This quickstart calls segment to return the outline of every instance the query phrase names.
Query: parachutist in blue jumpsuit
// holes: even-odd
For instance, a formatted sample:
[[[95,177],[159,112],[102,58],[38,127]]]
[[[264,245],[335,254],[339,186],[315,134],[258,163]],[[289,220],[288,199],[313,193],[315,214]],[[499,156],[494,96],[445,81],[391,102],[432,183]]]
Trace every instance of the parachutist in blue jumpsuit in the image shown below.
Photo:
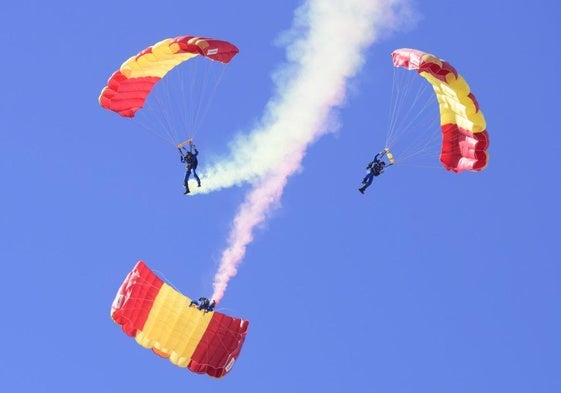
[[[363,195],[367,188],[371,185],[374,177],[382,174],[385,167],[393,164],[387,164],[380,159],[386,154],[385,150],[375,155],[373,161],[369,162],[366,168],[368,170],[367,175],[363,178],[362,182],[362,186],[358,189]]]
[[[200,299],[199,297],[199,303],[200,301],[198,308],[200,310],[207,310],[209,306],[210,302],[208,298],[201,297]]]
[[[198,164],[198,160],[197,158],[198,154],[198,150],[194,144],[190,144],[189,152],[184,148],[186,151],[185,155],[180,147],[179,150],[181,157],[181,162],[186,164],[186,172],[184,180],[185,191],[184,194],[190,193],[189,186],[188,188],[188,183],[191,173],[192,172],[196,180],[199,188],[201,185],[200,179],[196,172]]]
[[[200,310],[204,308],[205,309],[207,308],[209,304],[209,300],[208,299],[204,297],[201,297],[197,300],[192,300],[189,305],[189,307],[192,307],[194,304]]]
[[[189,305],[189,307],[190,307],[194,305],[197,306],[198,310],[203,310],[207,312],[213,311],[216,304],[215,300],[210,301],[209,299],[204,297],[200,297],[198,301],[194,300],[193,299]]]

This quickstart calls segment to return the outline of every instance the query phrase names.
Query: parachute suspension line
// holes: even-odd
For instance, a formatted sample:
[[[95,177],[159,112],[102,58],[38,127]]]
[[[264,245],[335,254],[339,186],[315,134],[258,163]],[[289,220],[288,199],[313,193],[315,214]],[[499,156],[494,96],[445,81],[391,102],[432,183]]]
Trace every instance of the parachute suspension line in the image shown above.
[[[193,125],[190,122],[189,111],[192,106],[194,101],[193,94],[191,87],[195,80],[196,70],[194,72],[178,72],[178,84],[180,92],[177,104],[177,115],[180,119],[180,126],[185,127],[185,129],[179,130],[175,130],[177,142],[183,142],[178,134],[190,139]],[[193,64],[183,66],[191,67],[196,69],[199,58],[191,60]],[[186,80],[187,76],[189,76],[189,88]]]
[[[162,140],[168,144],[174,145],[173,140],[167,132],[161,131],[169,129],[165,124],[162,116],[150,115],[148,111],[144,110],[143,117],[151,117],[151,120],[142,119],[138,114],[135,118],[135,122],[139,124],[144,130]],[[154,126],[157,122],[159,124]]]
[[[152,271],[168,285],[178,292],[182,292],[170,281],[169,282],[166,276],[161,270],[153,269]]]
[[[205,69],[205,59],[195,58],[187,66],[192,68],[191,72],[183,74],[182,75],[185,79],[188,75],[188,80],[181,81],[182,97],[184,98],[182,114],[184,121],[183,125],[187,128],[183,131],[187,139],[192,139],[197,130],[200,122],[199,117],[200,106],[204,96],[204,88],[201,83],[204,78],[203,72],[199,69]]]
[[[173,69],[166,76],[160,83],[164,82],[165,85],[161,93],[166,97],[165,102],[159,97],[158,102],[161,103],[158,110],[161,116],[166,118],[166,125],[165,129],[173,145],[177,146],[179,142],[184,142],[184,139],[192,138],[194,130],[196,129],[199,121],[197,112],[204,97],[205,90],[201,85],[201,76],[202,72],[200,68],[205,68],[206,59],[194,58],[188,62],[184,63]],[[203,62],[201,66],[201,59]]]
[[[431,151],[431,146],[435,147],[434,144],[438,141],[440,134],[437,127],[438,123],[438,116],[426,116],[432,105],[436,104],[432,94],[432,88],[425,82],[412,98],[411,105],[404,117],[408,121],[403,127],[403,135],[408,134],[412,143],[407,145],[402,153],[403,159],[406,161],[417,156],[422,156],[426,153]],[[432,150],[438,151],[438,148]]]
[[[173,145],[177,144],[178,137],[177,132],[176,125],[173,119],[177,116],[176,111],[177,106],[171,94],[171,88],[169,80],[164,79],[159,82],[161,85],[158,90],[153,96],[155,111],[150,111],[152,116],[156,119],[157,125],[160,129],[154,131],[160,134],[164,140]]]
[[[208,96],[210,95],[207,86],[212,63],[206,60],[205,63],[200,66],[201,70],[197,70],[196,74],[198,79],[192,78],[190,87],[192,108],[191,113],[193,114],[192,123],[188,126],[190,127],[188,135],[191,139],[197,136],[199,129],[203,121],[204,117],[202,108],[208,104],[203,103],[209,100]],[[194,99],[195,95],[200,98],[198,101]],[[195,65],[199,68],[199,64]]]
[[[200,88],[207,92],[204,94],[200,94],[201,100],[197,108],[196,115],[196,121],[193,127],[193,131],[190,137],[195,138],[199,131],[199,126],[206,117],[210,109],[218,88],[221,83],[226,71],[228,64],[222,64],[212,61],[204,66],[204,71],[205,71],[202,77],[202,83]],[[215,85],[212,85],[213,81]]]
[[[196,58],[169,71],[167,75],[156,84],[145,102],[144,108],[136,113],[135,120],[147,131],[175,147],[181,142],[190,139],[194,139],[197,135],[210,108],[219,86],[224,76],[227,65],[201,58]]]
[[[440,140],[438,107],[433,89],[417,72],[394,68],[390,105],[388,119],[388,126],[386,144],[394,154],[396,162],[412,164],[416,166],[423,166],[420,161],[434,161],[429,166],[438,167],[438,162],[433,158],[439,155]]]
[[[211,107],[214,98],[224,74],[226,65],[203,58],[196,58],[182,65],[179,70],[172,70],[164,80],[168,85],[165,91],[168,97],[167,102],[160,105],[160,115],[165,112],[169,121],[166,128],[169,132],[169,138],[174,146],[186,140],[193,139],[197,136]]]
[[[411,99],[410,96],[413,89],[413,82],[410,75],[401,73],[394,69],[393,76],[393,84],[392,88],[390,122],[387,143],[388,146],[392,146],[401,139],[403,135],[407,130],[407,126],[402,123],[406,121],[412,117],[411,114],[412,109],[410,103]]]
[[[171,93],[173,90],[170,79],[177,79],[177,75],[176,78],[164,78],[155,85],[152,92],[148,97],[146,101],[143,109],[137,112],[135,119],[144,129],[163,140],[170,145],[175,146],[178,140],[177,119],[177,103]]]
[[[392,92],[392,100],[393,104],[391,108],[389,128],[387,142],[390,146],[403,138],[406,133],[412,132],[413,127],[417,128],[417,124],[419,118],[430,105],[427,92],[431,88],[425,84],[418,88],[418,81],[414,80],[419,76],[411,77],[412,73],[405,73],[401,70],[394,69],[394,88]]]
[[[398,108],[399,104],[404,105],[402,101],[398,100],[399,91],[402,87],[398,80],[398,75],[395,69],[393,70],[392,87],[390,98],[390,104],[388,118],[388,122],[386,142],[386,147],[392,147],[396,139],[397,127],[397,115],[401,112]]]

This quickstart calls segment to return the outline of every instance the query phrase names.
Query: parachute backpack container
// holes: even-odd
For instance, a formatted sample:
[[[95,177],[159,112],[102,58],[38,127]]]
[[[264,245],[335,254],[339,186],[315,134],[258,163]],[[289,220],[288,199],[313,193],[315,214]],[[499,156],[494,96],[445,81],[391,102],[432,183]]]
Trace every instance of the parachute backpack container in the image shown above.
[[[200,310],[196,307],[190,307],[191,299],[178,292],[155,275],[144,262],[139,261],[122,283],[111,307],[111,318],[122,327],[124,333],[134,338],[139,345],[152,350],[155,354],[168,359],[174,364],[200,374],[207,374],[212,377],[219,378],[224,377],[232,368],[239,355],[247,333],[249,322],[243,319],[231,317],[218,312]]]

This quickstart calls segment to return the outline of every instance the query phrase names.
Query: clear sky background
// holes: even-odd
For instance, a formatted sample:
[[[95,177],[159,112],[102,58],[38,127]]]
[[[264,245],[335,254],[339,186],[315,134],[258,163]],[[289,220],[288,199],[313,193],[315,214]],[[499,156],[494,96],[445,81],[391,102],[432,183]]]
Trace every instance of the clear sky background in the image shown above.
[[[3,278],[0,288],[2,354],[0,365],[3,392],[243,391],[248,392],[540,392],[561,392],[561,346],[559,229],[561,192],[558,166],[561,138],[558,128],[561,79],[558,72],[561,5],[552,0],[399,2],[400,20],[372,17],[374,37],[357,52],[361,61],[337,89],[346,97],[317,115],[318,129],[330,131],[309,145],[296,175],[289,177],[278,205],[268,212],[219,305],[219,311],[250,320],[250,331],[238,362],[227,377],[217,380],[181,369],[135,344],[109,317],[110,305],[123,278],[140,259],[189,297],[209,296],[233,220],[253,185],[246,184],[203,195],[183,196],[183,169],[174,150],[133,123],[101,108],[96,100],[109,75],[128,57],[164,38],[189,34],[225,39],[240,47],[240,54],[230,63],[205,122],[205,137],[199,140],[202,175],[214,156],[229,154],[230,144],[239,134],[250,134],[262,123],[270,100],[282,100],[285,81],[275,82],[272,74],[287,67],[287,30],[294,41],[307,37],[309,26],[294,23],[296,10],[303,4],[335,5],[338,1],[103,1],[79,3],[61,0],[8,2],[2,5],[2,25],[0,168],[2,176],[0,244]],[[362,196],[357,190],[367,162],[384,146],[393,73],[390,52],[405,46],[431,52],[453,64],[468,81],[486,117],[491,142],[489,167],[483,172],[454,174],[443,169],[395,165]],[[340,42],[306,48],[306,57],[332,57],[325,65],[345,63]],[[319,98],[314,90],[298,98],[309,103]],[[385,1],[363,0],[363,5],[388,5]],[[404,18],[405,9],[417,17]]]

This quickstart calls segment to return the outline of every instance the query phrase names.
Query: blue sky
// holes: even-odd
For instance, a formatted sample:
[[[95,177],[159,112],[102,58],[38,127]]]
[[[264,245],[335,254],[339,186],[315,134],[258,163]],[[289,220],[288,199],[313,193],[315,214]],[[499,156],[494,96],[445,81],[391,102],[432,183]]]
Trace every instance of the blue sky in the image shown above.
[[[440,1],[400,3],[416,15],[396,25],[383,18],[373,17],[375,37],[357,53],[363,62],[340,87],[346,98],[331,108],[329,125],[338,124],[308,146],[297,174],[289,177],[278,204],[258,227],[219,307],[220,311],[250,320],[250,330],[239,360],[227,378],[216,380],[180,369],[137,345],[109,318],[110,305],[123,277],[141,259],[189,297],[211,294],[213,281],[235,217],[253,185],[244,184],[203,195],[183,196],[183,169],[174,150],[145,130],[99,107],[97,98],[109,75],[127,58],[160,39],[182,35],[199,35],[226,39],[241,48],[224,77],[204,124],[209,130],[199,142],[202,173],[212,157],[226,153],[237,135],[253,133],[291,79],[277,81],[272,75],[287,68],[286,31],[296,40],[307,34],[307,26],[294,25],[295,11],[305,2],[288,0],[280,2],[229,1],[201,2],[98,2],[82,5],[67,1],[6,3],[0,33],[3,41],[0,164],[3,180],[0,253],[4,274],[0,295],[4,318],[0,328],[5,350],[0,362],[3,385],[8,391],[34,392],[194,390],[263,392],[310,391],[431,392],[560,392],[561,270],[556,246],[559,240],[560,197],[557,161],[561,140],[557,127],[560,79],[557,72],[560,5],[553,1],[459,2]],[[366,162],[384,146],[393,71],[390,53],[398,47],[416,47],[450,61],[468,81],[486,117],[491,142],[489,167],[481,173],[453,174],[442,169],[395,165],[362,196],[357,190]],[[327,45],[310,49],[332,53],[334,65],[343,62],[341,46]],[[372,0],[363,4],[386,4]]]

